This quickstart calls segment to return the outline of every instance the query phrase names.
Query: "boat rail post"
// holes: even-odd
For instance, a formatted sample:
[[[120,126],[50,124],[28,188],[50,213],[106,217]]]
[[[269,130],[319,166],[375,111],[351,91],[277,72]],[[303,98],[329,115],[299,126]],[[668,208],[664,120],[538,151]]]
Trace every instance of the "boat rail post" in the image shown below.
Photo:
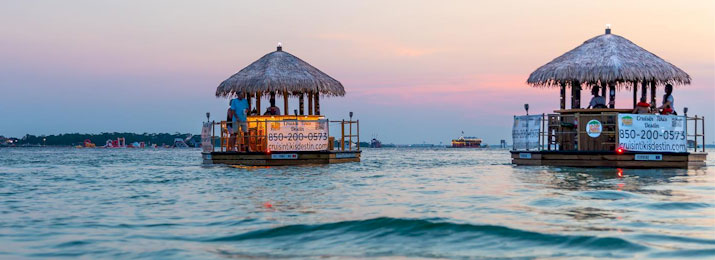
[[[349,123],[349,138],[348,136],[349,142],[348,147],[351,152],[352,150],[352,126],[353,122],[352,119]]]
[[[694,152],[697,152],[697,147],[698,143],[697,141],[698,133],[698,129],[697,125],[698,121],[698,117],[699,116],[695,115],[694,120],[694,128],[695,126],[694,133]],[[687,133],[686,134],[687,136]]]
[[[701,120],[702,126],[702,144],[703,142],[702,152],[705,152],[705,148],[706,144],[705,139],[705,117],[703,116]]]
[[[211,136],[211,142],[212,152],[214,151],[215,147],[215,121],[212,121],[211,124],[212,133]]]
[[[551,142],[553,139],[553,137],[551,133],[551,115],[547,115],[547,119],[550,121],[546,124],[548,128],[547,139],[548,145],[546,149],[549,149],[547,150],[551,151]]]
[[[330,142],[330,120],[329,119],[325,119],[326,123],[327,137],[328,141],[329,142]],[[327,143],[329,144],[328,145],[327,150],[331,150],[329,149],[330,147],[330,143]],[[320,123],[320,120],[317,121]],[[334,143],[333,144],[334,146]]]
[[[344,151],[345,149],[344,141],[345,137],[345,130],[344,128],[345,122],[344,118],[341,122],[341,151]]]
[[[544,148],[544,144],[546,144],[546,140],[543,139],[546,137],[546,131],[544,127],[546,123],[546,114],[542,113],[541,114],[541,135],[541,150],[545,150]]]
[[[359,124],[359,120],[356,121],[357,127],[357,144],[358,142],[357,150],[360,150],[360,135]]]

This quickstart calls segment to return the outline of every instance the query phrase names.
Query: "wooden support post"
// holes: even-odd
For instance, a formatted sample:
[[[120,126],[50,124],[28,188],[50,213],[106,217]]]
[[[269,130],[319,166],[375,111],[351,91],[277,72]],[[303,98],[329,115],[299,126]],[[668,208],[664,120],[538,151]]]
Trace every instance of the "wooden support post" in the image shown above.
[[[284,115],[290,115],[289,111],[288,102],[288,95],[287,91],[283,91],[284,103]]]
[[[610,83],[609,86],[609,108],[615,108],[616,92],[615,87],[615,83]]]
[[[705,152],[706,141],[705,140],[705,120],[704,115],[701,119],[702,127],[702,144],[703,142],[702,152]]]
[[[645,81],[642,81],[641,92],[642,92],[641,95],[642,98],[646,98],[647,96],[647,84],[649,84]]]
[[[261,99],[262,93],[258,92],[257,94],[256,92],[256,104],[257,114],[260,115],[261,115]]]
[[[650,85],[651,85],[651,107],[657,107],[656,103],[656,84],[653,80]]]
[[[581,87],[579,82],[574,80],[571,84],[571,95],[572,93],[571,102],[571,107],[572,109],[576,109],[580,108],[580,104],[581,92],[580,93]]]
[[[349,150],[352,150],[352,127],[353,121],[350,121],[349,124],[349,146],[348,144]]]
[[[313,94],[311,93],[306,93],[308,100],[308,115],[313,115]]]
[[[566,107],[566,83],[562,82],[561,81],[560,88],[560,109],[565,109]]]
[[[300,93],[299,98],[299,113],[300,115],[304,115],[304,94],[302,93]]]
[[[320,110],[319,97],[320,93],[315,93],[315,115],[320,115]]]
[[[604,82],[602,82],[600,88],[601,86],[601,96],[605,99],[607,95],[607,84]]]
[[[633,84],[633,108],[635,109],[637,105],[638,101],[637,99],[637,95],[638,89],[637,82],[634,81]]]
[[[247,113],[245,114],[249,115],[251,114],[252,106],[252,95],[251,93],[247,93],[246,96],[246,98],[248,106]]]

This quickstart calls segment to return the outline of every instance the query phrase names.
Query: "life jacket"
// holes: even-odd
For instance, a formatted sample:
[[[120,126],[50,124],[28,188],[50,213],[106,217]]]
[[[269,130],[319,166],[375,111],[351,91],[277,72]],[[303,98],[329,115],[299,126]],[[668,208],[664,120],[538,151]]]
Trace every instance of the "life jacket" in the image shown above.
[[[668,107],[664,108],[663,108],[661,112],[662,115],[674,114],[672,113],[674,112],[672,108]]]
[[[638,102],[637,105],[639,107],[650,107],[650,104],[646,102]]]

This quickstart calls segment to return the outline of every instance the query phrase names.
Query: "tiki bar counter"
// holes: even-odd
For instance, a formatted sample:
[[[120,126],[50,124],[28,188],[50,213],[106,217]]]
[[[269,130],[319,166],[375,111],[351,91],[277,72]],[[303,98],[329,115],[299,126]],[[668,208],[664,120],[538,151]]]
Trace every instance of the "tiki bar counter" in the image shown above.
[[[707,154],[705,150],[704,117],[689,116],[687,107],[674,105],[685,102],[674,102],[673,85],[688,85],[692,79],[687,73],[677,67],[620,36],[613,35],[607,27],[605,34],[597,36],[539,68],[529,76],[527,83],[535,87],[555,87],[560,89],[560,108],[548,114],[528,115],[528,104],[524,104],[527,115],[514,116],[512,162],[517,165],[536,165],[590,167],[654,168],[687,168],[704,166]],[[616,91],[631,90],[633,97],[632,107],[615,109]],[[581,89],[589,89],[593,97],[589,103],[581,103]],[[570,109],[566,108],[567,89],[570,89]],[[660,101],[656,95],[658,88],[665,92]]]
[[[352,111],[349,120],[331,121],[320,113],[320,96],[345,96],[345,90],[340,82],[300,59],[284,51],[279,44],[276,51],[267,54],[221,83],[216,90],[216,97],[229,97],[232,109],[235,101],[241,104],[247,104],[247,108],[237,109],[246,112],[244,120],[239,116],[232,121],[228,118],[224,121],[208,121],[203,124],[202,133],[202,155],[204,164],[216,164],[254,166],[270,166],[359,162],[361,153],[359,146],[359,120],[352,121]],[[298,108],[291,111],[288,102],[290,97],[297,98],[299,103]],[[282,111],[275,105],[276,96],[282,97],[283,101]],[[263,114],[261,101],[270,100]],[[237,115],[232,110],[228,110],[227,114]],[[331,125],[336,132],[330,133]],[[207,112],[207,120],[211,116]]]

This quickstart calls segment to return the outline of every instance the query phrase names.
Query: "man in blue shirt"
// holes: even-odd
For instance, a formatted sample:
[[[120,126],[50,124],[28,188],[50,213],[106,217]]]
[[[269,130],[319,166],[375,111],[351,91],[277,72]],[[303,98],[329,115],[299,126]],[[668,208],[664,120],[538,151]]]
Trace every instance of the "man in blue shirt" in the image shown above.
[[[242,136],[244,137],[247,136],[248,131],[247,120],[248,103],[243,92],[237,92],[237,98],[232,99],[230,103],[231,108],[235,113],[232,120],[234,133],[231,134],[237,134],[238,131],[239,126],[244,135]],[[243,141],[246,138],[242,138]]]

